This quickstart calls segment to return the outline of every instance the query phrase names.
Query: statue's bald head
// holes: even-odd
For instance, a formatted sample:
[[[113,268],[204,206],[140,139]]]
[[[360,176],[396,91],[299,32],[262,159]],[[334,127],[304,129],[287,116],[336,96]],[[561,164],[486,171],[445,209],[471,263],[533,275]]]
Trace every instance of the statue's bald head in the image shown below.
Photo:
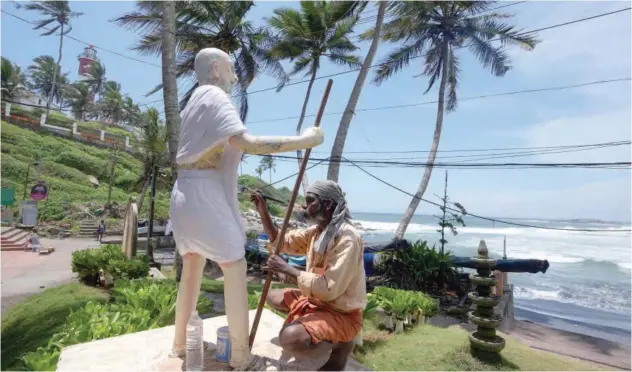
[[[227,94],[231,94],[233,85],[237,82],[237,78],[234,73],[231,57],[225,52],[216,48],[206,48],[199,51],[194,62],[194,67],[197,78],[200,85],[214,85],[219,87],[224,90]]]

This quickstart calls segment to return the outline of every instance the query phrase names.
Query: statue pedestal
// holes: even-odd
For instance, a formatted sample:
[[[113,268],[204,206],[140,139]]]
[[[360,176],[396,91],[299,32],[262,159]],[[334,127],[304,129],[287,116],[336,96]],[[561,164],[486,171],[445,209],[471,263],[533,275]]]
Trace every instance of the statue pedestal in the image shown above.
[[[167,327],[105,339],[67,347],[61,351],[57,371],[71,372],[78,371],[108,371],[117,372],[125,370],[144,371],[184,371],[184,360],[179,358],[169,358],[169,353],[173,342],[174,326]],[[320,353],[316,350],[308,355],[292,356],[285,353],[279,345],[278,334],[285,320],[268,310],[264,308],[253,347],[253,353],[267,358],[267,370],[274,371],[282,369],[289,370],[316,370],[325,363],[328,358],[328,354]],[[216,345],[216,331],[221,327],[228,324],[225,315],[204,320],[204,340],[212,346]],[[205,371],[230,370],[230,366],[215,361],[215,351],[205,351]],[[349,360],[346,370],[357,371],[366,369],[355,361]],[[251,310],[250,315],[250,320],[254,320],[255,310]]]

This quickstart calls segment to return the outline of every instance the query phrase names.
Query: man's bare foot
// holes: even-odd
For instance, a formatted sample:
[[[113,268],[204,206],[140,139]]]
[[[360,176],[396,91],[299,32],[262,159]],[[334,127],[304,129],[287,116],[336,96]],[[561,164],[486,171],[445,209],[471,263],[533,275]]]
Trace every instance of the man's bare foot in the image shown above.
[[[353,350],[355,344],[353,340],[349,342],[336,344],[333,348],[330,357],[326,363],[318,371],[342,371],[345,369],[349,356]]]
[[[266,371],[268,368],[269,360],[265,357],[253,354],[252,354],[249,359],[246,363],[238,363],[241,365],[231,365],[235,370],[248,371]]]
[[[186,354],[186,347],[185,343],[180,345],[174,345],[169,355],[170,358],[180,358],[185,356]]]

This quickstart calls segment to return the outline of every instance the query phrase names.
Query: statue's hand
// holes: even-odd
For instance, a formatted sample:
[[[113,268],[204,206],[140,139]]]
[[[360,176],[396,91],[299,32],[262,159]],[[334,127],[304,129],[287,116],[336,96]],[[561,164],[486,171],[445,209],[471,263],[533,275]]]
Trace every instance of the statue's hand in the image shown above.
[[[311,127],[306,130],[302,135],[303,139],[305,139],[307,144],[306,148],[310,148],[318,146],[324,142],[324,133],[320,127]]]

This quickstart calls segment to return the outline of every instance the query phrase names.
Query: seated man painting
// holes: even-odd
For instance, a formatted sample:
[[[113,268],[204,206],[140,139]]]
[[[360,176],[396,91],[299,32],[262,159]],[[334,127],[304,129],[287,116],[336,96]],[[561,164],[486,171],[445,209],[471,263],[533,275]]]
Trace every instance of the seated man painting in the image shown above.
[[[271,307],[288,314],[279,336],[281,347],[290,352],[302,352],[318,346],[331,349],[331,357],[319,370],[344,370],[349,356],[354,346],[354,339],[362,328],[362,316],[366,303],[366,289],[363,259],[363,240],[351,222],[344,195],[338,184],[332,181],[320,181],[311,185],[307,191],[302,213],[311,227],[287,232],[280,252],[295,255],[306,255],[306,271],[302,271],[290,265],[277,255],[270,256],[265,269],[295,278],[299,289],[288,289],[270,290],[266,300]],[[260,214],[264,228],[271,241],[269,248],[276,248],[279,231],[273,223],[262,195],[255,192],[251,198]]]

